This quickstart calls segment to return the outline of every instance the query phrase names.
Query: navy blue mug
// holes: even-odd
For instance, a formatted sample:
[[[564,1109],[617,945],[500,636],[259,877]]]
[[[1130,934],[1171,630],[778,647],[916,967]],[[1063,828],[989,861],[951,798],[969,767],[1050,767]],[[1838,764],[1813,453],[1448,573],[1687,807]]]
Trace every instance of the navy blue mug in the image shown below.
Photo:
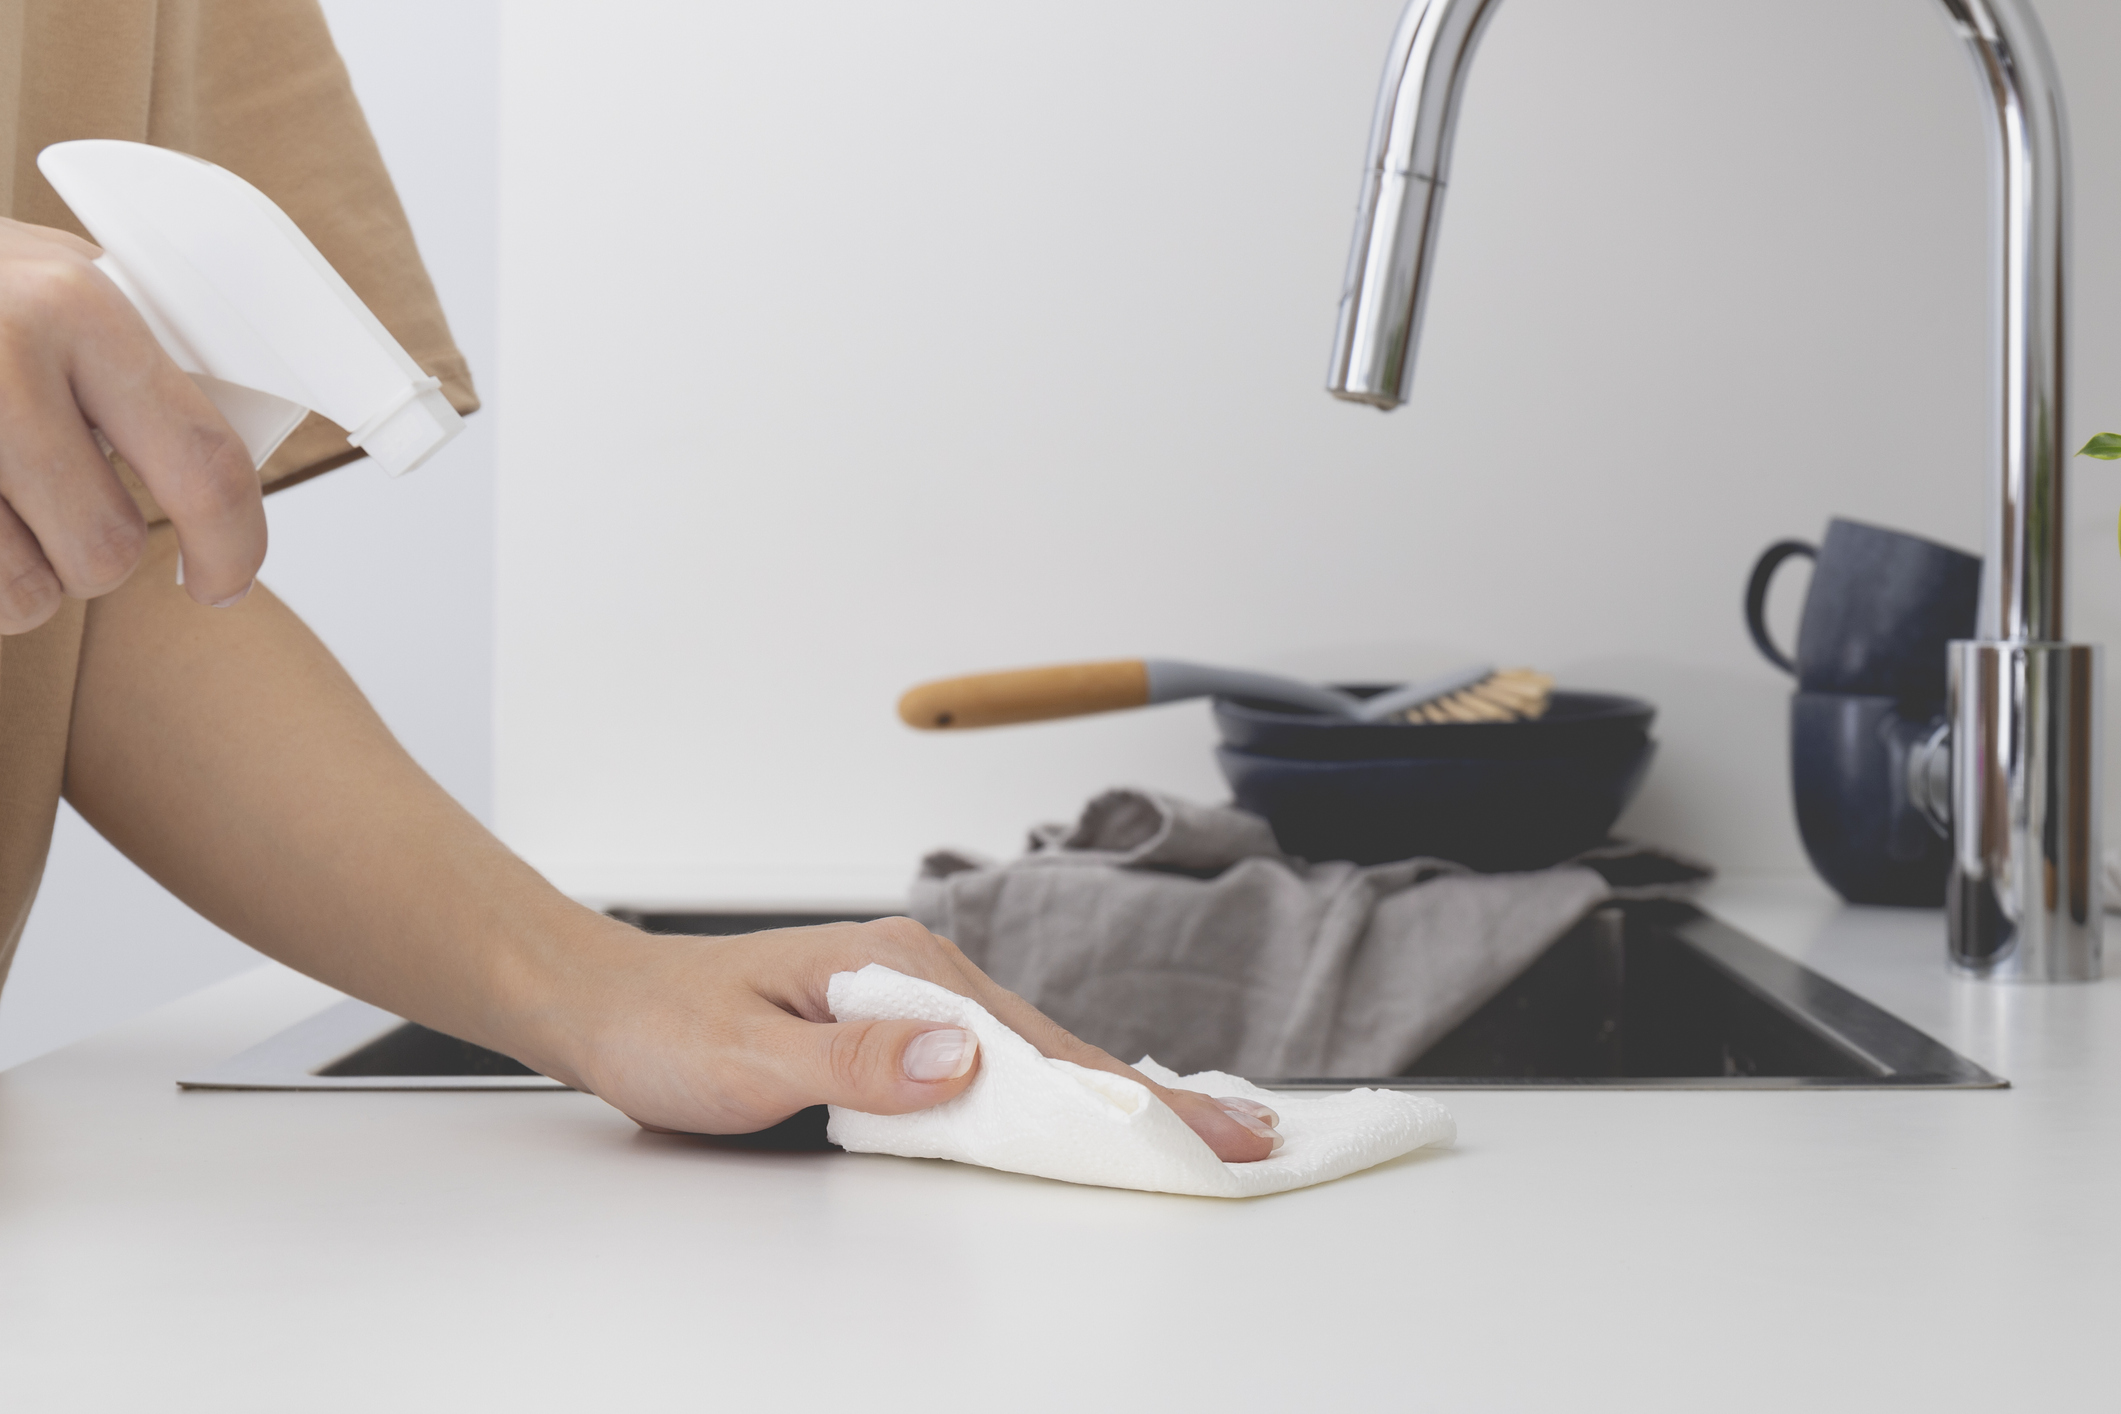
[[[1791,702],[1791,771],[1797,818],[1805,850],[1817,873],[1852,903],[1928,907],[1943,905],[1951,859],[1951,846],[1913,797],[1913,777],[1943,716],[1908,716],[1893,697],[1798,692]]]
[[[1768,547],[1754,567],[1745,596],[1747,628],[1764,657],[1799,680],[1790,718],[1792,785],[1800,834],[1814,869],[1845,898],[1856,903],[1914,906],[1941,906],[1950,863],[1949,843],[1911,796],[1910,769],[1943,722],[1948,643],[1975,633],[1981,570],[1980,558],[1920,537],[1835,518],[1821,546],[1787,540]],[[1775,572],[1799,555],[1815,560],[1793,658],[1775,645],[1764,623],[1765,600]]]
[[[1800,691],[1893,697],[1910,708],[1942,707],[1946,686],[1946,644],[1975,635],[1982,560],[1961,550],[1901,532],[1836,517],[1819,547],[1791,539],[1771,545],[1755,564],[1747,590],[1746,619],[1754,643],[1770,662],[1796,677]],[[1796,556],[1815,561],[1801,617],[1794,658],[1775,645],[1764,622],[1765,599],[1776,570]]]

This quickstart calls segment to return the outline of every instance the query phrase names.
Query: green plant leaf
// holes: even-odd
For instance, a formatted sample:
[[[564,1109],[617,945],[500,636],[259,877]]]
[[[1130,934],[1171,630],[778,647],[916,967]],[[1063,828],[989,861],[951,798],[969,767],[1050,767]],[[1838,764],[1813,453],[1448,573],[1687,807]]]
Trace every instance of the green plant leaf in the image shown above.
[[[2103,433],[2093,436],[2077,455],[2107,460],[2121,459],[2121,434],[2109,433]]]

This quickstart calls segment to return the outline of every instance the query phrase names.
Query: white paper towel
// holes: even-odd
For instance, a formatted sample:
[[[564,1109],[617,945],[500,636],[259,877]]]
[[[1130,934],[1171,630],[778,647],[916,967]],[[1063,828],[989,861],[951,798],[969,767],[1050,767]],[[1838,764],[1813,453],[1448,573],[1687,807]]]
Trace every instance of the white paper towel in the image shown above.
[[[1264,1091],[1237,1077],[1210,1071],[1182,1078],[1146,1058],[1136,1067],[1163,1086],[1265,1103],[1279,1114],[1285,1146],[1272,1157],[1253,1163],[1226,1163],[1147,1088],[1127,1078],[1045,1057],[975,1002],[934,984],[874,964],[830,979],[827,1001],[837,1021],[911,1019],[949,1023],[973,1031],[980,1044],[979,1070],[971,1086],[955,1099],[921,1112],[881,1117],[832,1106],[827,1136],[847,1151],[945,1159],[1077,1183],[1214,1197],[1250,1197],[1324,1182],[1456,1136],[1450,1112],[1433,1100],[1394,1091],[1363,1089],[1315,1095]]]

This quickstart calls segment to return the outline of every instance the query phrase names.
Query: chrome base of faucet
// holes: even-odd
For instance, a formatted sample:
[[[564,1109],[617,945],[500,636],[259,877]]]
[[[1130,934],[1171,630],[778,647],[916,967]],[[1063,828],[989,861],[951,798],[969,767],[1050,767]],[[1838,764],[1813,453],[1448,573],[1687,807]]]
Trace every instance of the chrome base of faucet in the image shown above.
[[[2100,804],[2100,719],[2101,651],[2097,646],[2037,642],[1957,641],[1950,648],[1951,795],[1953,862],[1947,897],[1950,963],[1960,974],[1997,981],[2070,982],[2095,980],[2101,976],[2104,914]]]

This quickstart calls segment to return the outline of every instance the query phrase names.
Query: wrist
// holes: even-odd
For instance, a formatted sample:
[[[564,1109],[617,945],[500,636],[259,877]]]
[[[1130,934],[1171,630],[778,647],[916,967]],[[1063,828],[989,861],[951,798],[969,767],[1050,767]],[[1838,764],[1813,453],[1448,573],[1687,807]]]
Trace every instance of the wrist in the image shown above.
[[[488,1020],[493,1040],[480,1042],[514,1057],[541,1073],[578,1089],[594,1091],[591,1062],[612,1010],[614,983],[630,974],[648,937],[635,928],[567,899],[557,898],[549,914],[516,935],[516,944],[498,961],[489,994]]]

